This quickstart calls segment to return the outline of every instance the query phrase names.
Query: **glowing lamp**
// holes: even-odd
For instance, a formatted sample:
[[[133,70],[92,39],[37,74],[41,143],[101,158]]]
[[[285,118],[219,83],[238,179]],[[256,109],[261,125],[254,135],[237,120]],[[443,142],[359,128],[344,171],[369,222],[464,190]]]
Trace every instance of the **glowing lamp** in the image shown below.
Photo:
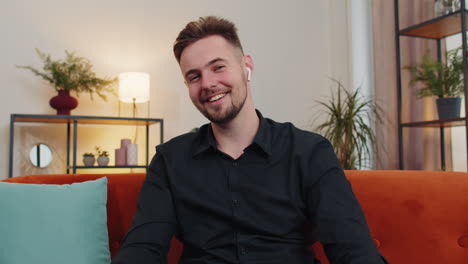
[[[150,85],[149,74],[142,72],[126,72],[119,75],[119,100],[126,103],[143,103],[149,101],[150,97]]]

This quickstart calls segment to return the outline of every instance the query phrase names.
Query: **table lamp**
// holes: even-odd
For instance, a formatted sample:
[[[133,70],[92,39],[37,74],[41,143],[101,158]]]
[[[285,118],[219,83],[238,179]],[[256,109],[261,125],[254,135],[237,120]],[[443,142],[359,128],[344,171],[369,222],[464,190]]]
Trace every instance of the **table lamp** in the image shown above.
[[[150,98],[150,82],[148,73],[140,72],[126,72],[119,74],[119,100],[126,103],[133,103],[133,118],[135,118],[136,103],[141,103],[148,102]]]

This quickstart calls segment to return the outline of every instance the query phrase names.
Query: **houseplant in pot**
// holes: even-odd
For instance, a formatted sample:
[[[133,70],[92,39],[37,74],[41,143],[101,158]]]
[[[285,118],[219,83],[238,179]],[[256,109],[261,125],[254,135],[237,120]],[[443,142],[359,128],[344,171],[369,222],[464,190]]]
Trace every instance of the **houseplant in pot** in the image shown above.
[[[461,47],[446,52],[447,63],[432,59],[430,55],[426,53],[423,58],[421,64],[411,65],[405,66],[404,69],[408,70],[411,74],[410,86],[420,82],[422,85],[417,91],[416,95],[420,98],[430,96],[436,96],[439,98],[436,100],[439,119],[443,120],[460,117],[461,99],[464,90],[463,67],[463,60]]]
[[[82,57],[77,56],[73,53],[65,51],[66,56],[65,59],[54,60],[48,55],[36,48],[36,51],[43,63],[42,71],[31,66],[16,66],[20,68],[27,69],[48,82],[54,87],[58,94],[49,101],[51,107],[57,110],[57,115],[70,115],[70,111],[78,106],[78,101],[69,94],[73,91],[77,96],[81,93],[89,93],[92,100],[95,92],[102,100],[106,100],[105,92],[112,92],[117,79],[115,78],[98,78],[92,68],[90,61]]]
[[[383,122],[381,108],[371,99],[366,98],[360,95],[359,88],[352,92],[345,89],[343,85],[338,81],[334,80],[337,84],[337,90],[327,102],[317,101],[323,107],[322,111],[317,112],[318,115],[327,117],[326,119],[316,127],[316,130],[330,141],[333,147],[343,169],[358,169],[366,167],[371,153],[375,149],[376,139],[375,134],[370,123],[375,122]]]
[[[93,153],[87,152],[83,154],[83,164],[88,167],[93,166],[94,166],[95,160],[95,155]]]
[[[99,166],[107,166],[109,162],[109,155],[108,151],[103,150],[102,151],[100,147],[96,147],[97,155],[98,155],[97,162]]]

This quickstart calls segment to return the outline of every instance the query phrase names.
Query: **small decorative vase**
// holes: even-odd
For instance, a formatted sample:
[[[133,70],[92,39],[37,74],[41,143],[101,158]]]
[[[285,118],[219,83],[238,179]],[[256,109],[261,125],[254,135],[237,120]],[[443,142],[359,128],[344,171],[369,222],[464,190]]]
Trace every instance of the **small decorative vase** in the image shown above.
[[[72,109],[76,108],[78,106],[78,102],[74,97],[70,96],[70,94],[68,90],[67,90],[62,89],[58,91],[58,95],[50,99],[49,103],[51,107],[57,110],[57,115],[70,115]]]
[[[448,97],[446,98],[439,98],[436,100],[438,113],[439,117],[440,120],[451,119],[460,117],[461,103],[461,98],[459,97]]]
[[[95,157],[93,156],[84,156],[83,159],[83,164],[86,166],[91,167],[89,166],[94,166],[95,161]]]
[[[460,0],[435,0],[434,6],[434,10],[436,17],[441,16],[455,12],[459,10],[461,5]]]
[[[435,0],[434,7],[434,12],[436,17],[442,16],[443,15],[445,10],[444,9],[442,2],[442,0]]]
[[[109,157],[104,156],[100,156],[97,158],[97,162],[99,166],[107,166],[109,162]]]
[[[456,11],[460,10],[461,6],[461,0],[453,0],[452,3],[452,12],[456,12]]]

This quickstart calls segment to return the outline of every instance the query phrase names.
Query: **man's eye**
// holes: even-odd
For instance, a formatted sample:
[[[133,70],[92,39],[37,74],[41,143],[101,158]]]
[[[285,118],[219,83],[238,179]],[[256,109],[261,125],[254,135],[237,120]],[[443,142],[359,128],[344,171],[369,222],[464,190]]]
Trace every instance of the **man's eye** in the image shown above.
[[[198,80],[199,78],[199,76],[198,75],[194,75],[189,77],[189,82],[192,83]]]
[[[224,68],[226,67],[223,65],[219,65],[215,67],[215,71],[218,71],[223,69]]]

